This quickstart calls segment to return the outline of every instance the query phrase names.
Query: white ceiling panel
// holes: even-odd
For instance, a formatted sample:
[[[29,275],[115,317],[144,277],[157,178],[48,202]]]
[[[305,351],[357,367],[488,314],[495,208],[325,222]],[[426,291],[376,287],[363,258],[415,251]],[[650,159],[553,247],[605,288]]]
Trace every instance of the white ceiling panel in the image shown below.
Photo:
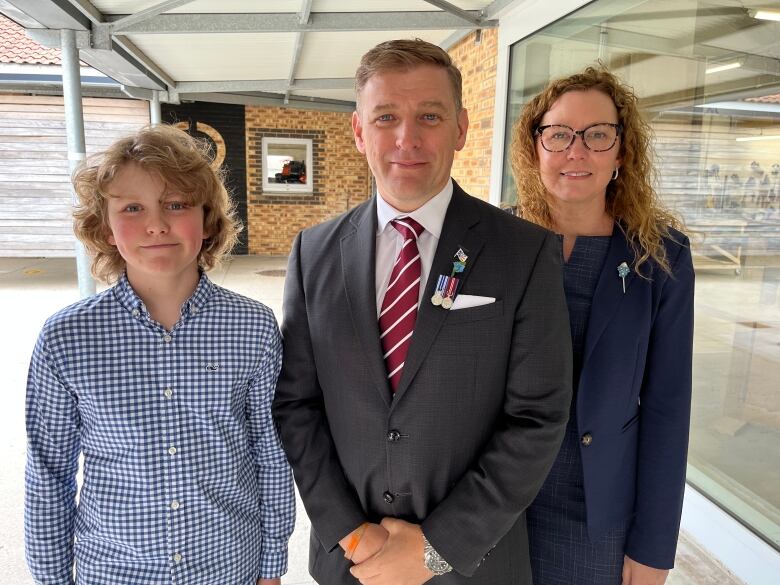
[[[448,37],[452,31],[396,31],[337,33],[307,33],[299,64],[296,70],[296,78],[318,78],[353,77],[362,55],[377,44],[388,40],[402,38],[420,38],[432,43],[438,44]]]
[[[152,60],[161,66],[168,75],[179,81],[276,79],[287,78],[295,42],[296,33],[268,33],[262,34],[168,35],[130,35],[130,40]]]

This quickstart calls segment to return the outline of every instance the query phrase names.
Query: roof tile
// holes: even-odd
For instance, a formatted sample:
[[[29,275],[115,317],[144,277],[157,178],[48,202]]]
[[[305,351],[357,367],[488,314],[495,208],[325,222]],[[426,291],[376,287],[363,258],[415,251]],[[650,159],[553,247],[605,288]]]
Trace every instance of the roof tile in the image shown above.
[[[0,14],[0,63],[41,64],[61,64],[60,49],[52,49],[44,47],[27,36],[25,29],[14,21]]]

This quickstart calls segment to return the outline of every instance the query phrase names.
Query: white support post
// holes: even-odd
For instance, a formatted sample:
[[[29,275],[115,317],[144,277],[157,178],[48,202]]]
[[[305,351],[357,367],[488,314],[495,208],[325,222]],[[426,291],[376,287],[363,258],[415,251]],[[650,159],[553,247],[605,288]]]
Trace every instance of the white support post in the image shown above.
[[[150,121],[152,125],[157,125],[161,123],[161,108],[159,92],[158,90],[152,90],[152,98],[149,103],[150,105]]]
[[[63,88],[68,154],[69,171],[71,176],[79,163],[86,157],[84,125],[82,105],[79,53],[76,43],[76,34],[74,30],[61,29],[60,33],[61,39]],[[90,259],[84,246],[79,240],[75,245],[78,284],[80,296],[84,298],[94,295],[96,291],[96,284],[90,273]],[[71,187],[74,203],[76,199],[75,191]]]

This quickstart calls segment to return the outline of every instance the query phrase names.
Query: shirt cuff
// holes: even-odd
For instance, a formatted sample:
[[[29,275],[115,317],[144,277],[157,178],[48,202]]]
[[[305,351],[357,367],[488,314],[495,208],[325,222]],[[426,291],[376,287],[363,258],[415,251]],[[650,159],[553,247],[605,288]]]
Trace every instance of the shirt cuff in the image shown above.
[[[261,553],[260,572],[259,578],[270,579],[280,577],[286,573],[288,569],[288,553],[285,549],[284,551],[264,551]]]

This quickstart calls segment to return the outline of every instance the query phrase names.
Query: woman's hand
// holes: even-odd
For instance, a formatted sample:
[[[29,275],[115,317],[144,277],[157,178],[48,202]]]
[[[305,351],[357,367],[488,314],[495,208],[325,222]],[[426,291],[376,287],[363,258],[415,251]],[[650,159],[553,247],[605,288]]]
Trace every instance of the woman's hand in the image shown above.
[[[663,585],[667,578],[669,571],[662,569],[658,569],[644,565],[634,560],[627,556],[624,556],[624,562],[622,574],[622,585]]]

